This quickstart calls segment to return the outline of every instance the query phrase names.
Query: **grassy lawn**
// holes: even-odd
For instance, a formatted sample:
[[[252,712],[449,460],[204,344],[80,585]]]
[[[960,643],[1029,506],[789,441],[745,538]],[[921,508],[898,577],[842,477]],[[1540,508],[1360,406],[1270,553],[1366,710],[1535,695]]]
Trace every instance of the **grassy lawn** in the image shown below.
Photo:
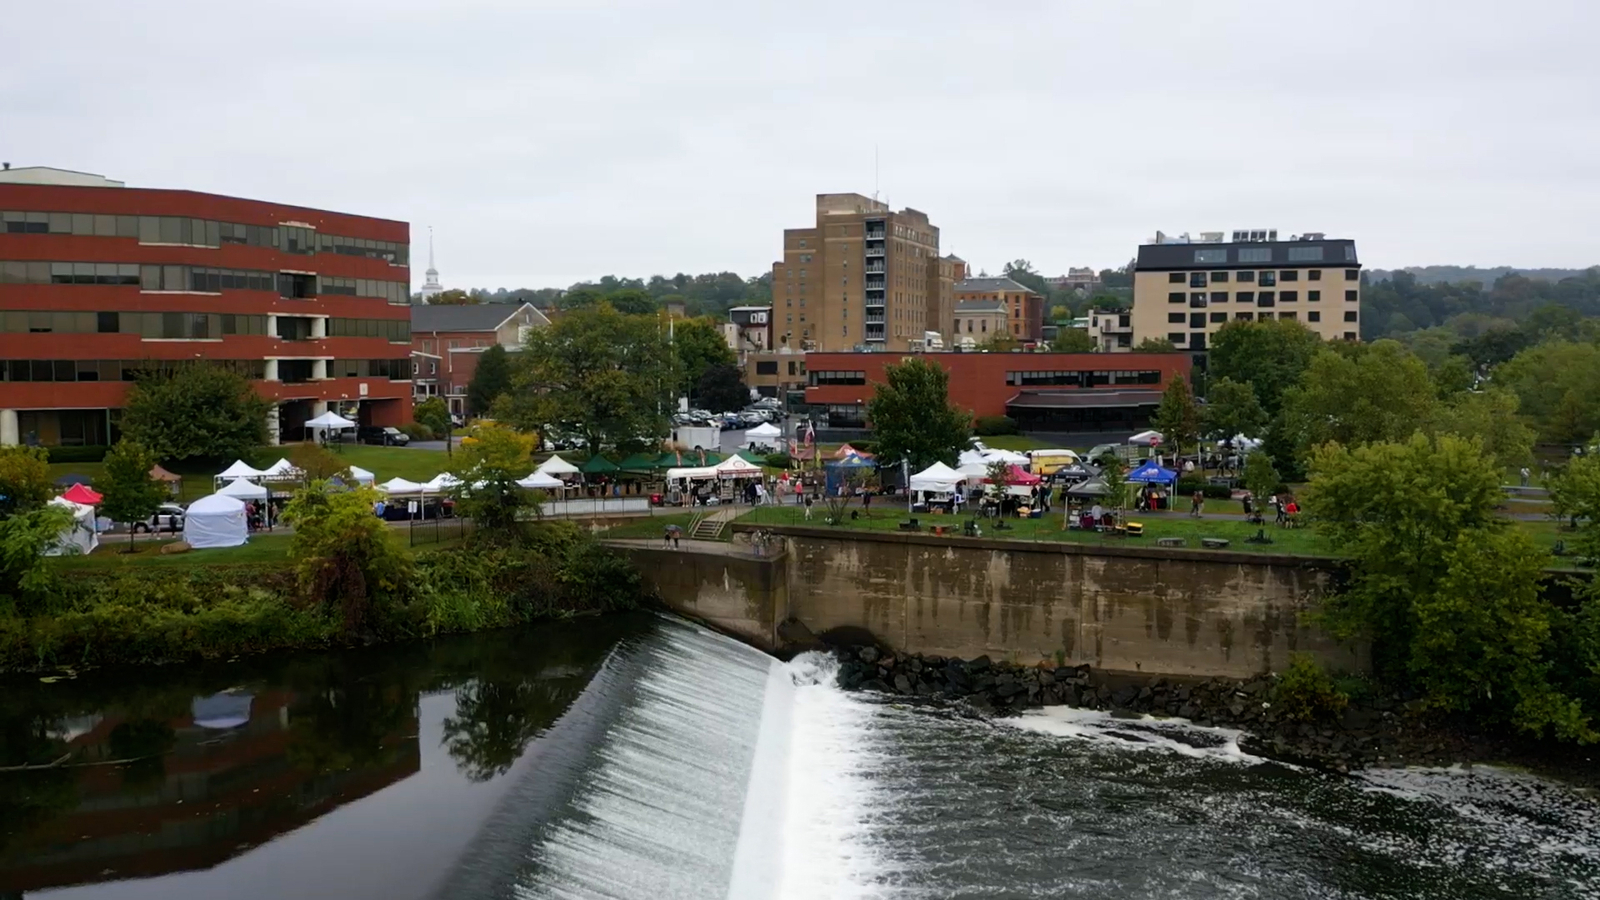
[[[684,537],[687,538],[690,525],[696,514],[685,512],[674,512],[644,516],[612,526],[604,531],[601,536],[607,538],[632,538],[661,539],[665,526],[677,523],[684,531]],[[723,536],[725,540],[729,533],[725,528]]]
[[[1056,445],[1028,435],[997,435],[977,438],[987,446],[994,449],[1000,449],[1017,452],[1039,449],[1055,449]]]
[[[135,544],[136,553],[125,553],[129,546],[125,537],[114,535],[103,536],[101,546],[88,556],[68,556],[52,558],[52,564],[66,568],[103,568],[121,566],[181,566],[287,562],[291,534],[251,535],[248,543],[237,547],[196,550],[185,553],[162,555],[159,548],[170,541],[140,541]]]

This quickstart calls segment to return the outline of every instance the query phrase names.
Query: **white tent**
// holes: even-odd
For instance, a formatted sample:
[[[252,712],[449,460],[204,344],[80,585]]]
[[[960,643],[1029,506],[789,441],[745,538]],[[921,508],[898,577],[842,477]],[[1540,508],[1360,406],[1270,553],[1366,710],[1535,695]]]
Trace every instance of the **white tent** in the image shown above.
[[[187,509],[184,520],[183,540],[195,549],[201,549],[238,546],[246,543],[248,536],[245,505],[240,499],[218,493],[194,501]]]
[[[760,467],[735,454],[713,467],[720,478],[748,478],[761,476],[763,471]]]
[[[374,473],[356,466],[350,466],[349,471],[353,480],[359,484],[370,485],[375,482],[375,477]]]
[[[554,476],[580,474],[580,468],[562,459],[558,455],[554,455],[537,467],[536,471],[542,473]]]
[[[980,480],[987,477],[988,473],[988,464],[982,461],[964,463],[957,468],[957,472],[964,478],[971,480]]]
[[[243,478],[233,480],[216,492],[219,495],[232,497],[244,500],[257,500],[266,499],[269,495],[269,491],[264,487]]]
[[[57,496],[49,501],[49,505],[62,507],[70,511],[73,517],[72,523],[62,530],[56,541],[44,551],[45,555],[52,556],[85,554],[91,553],[99,544],[94,522],[94,506],[76,503]]]
[[[771,423],[763,423],[745,432],[747,441],[751,438],[775,438],[780,437],[782,433],[780,429]]]
[[[422,485],[423,489],[430,493],[445,493],[461,485],[461,480],[448,472],[438,475]]]
[[[713,467],[685,467],[683,468],[670,468],[666,471],[665,478],[670,481],[686,479],[693,480],[715,479],[718,475],[717,469]]]
[[[281,458],[261,473],[264,477],[273,478],[290,478],[299,477],[300,471],[290,462],[286,459]]]
[[[331,411],[328,411],[304,423],[306,427],[320,429],[340,429],[356,427],[356,423],[349,420]]]
[[[249,465],[241,460],[237,460],[215,478],[229,480],[239,478],[249,478],[258,477],[266,473]]]
[[[424,490],[424,486],[420,484],[401,478],[397,477],[376,486],[378,490],[392,495],[397,494],[421,494]]]
[[[559,489],[565,487],[565,484],[553,476],[537,471],[516,482],[517,486],[528,489]]]
[[[959,483],[966,479],[960,473],[941,462],[937,462],[921,472],[911,475],[908,488],[913,491],[926,491],[944,493],[954,491]]]
[[[984,452],[983,456],[985,463],[992,463],[996,461],[1003,461],[1009,464],[1026,467],[1030,461],[1028,457],[1021,453],[999,449],[992,449]]]
[[[985,464],[985,451],[973,450],[966,450],[959,453],[958,462],[958,466],[977,465],[981,465]]]
[[[1127,440],[1130,445],[1152,446],[1164,442],[1164,437],[1159,431],[1147,430],[1134,435]]]

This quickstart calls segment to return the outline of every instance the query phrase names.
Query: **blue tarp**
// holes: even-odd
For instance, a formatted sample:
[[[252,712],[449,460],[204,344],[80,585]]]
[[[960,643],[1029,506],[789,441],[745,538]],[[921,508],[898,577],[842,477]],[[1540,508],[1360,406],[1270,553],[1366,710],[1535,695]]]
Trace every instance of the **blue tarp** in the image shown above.
[[[854,454],[850,454],[843,458],[825,465],[825,491],[828,496],[837,496],[846,474],[858,470],[871,470],[876,468],[876,463]]]
[[[1128,474],[1125,480],[1129,482],[1146,483],[1174,484],[1178,479],[1178,475],[1175,471],[1164,468],[1151,461],[1146,463]]]
[[[876,463],[872,461],[855,454],[850,454],[840,459],[826,465],[830,468],[856,469],[859,468],[875,468]]]

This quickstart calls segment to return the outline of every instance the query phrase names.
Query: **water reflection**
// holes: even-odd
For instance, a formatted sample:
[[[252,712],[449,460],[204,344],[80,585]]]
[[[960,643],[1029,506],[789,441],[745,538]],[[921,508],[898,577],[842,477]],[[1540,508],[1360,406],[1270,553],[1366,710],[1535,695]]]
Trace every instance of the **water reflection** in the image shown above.
[[[506,773],[531,741],[567,709],[619,639],[649,626],[642,618],[619,618],[371,651],[296,656],[174,671],[147,670],[48,684],[16,681],[0,686],[0,896],[51,888],[212,868],[364,797],[382,804],[385,789],[416,775],[425,767],[449,766],[456,780],[484,783]],[[431,741],[419,741],[421,700],[434,695],[445,700],[430,725]],[[423,810],[395,809],[394,815],[416,816]]]

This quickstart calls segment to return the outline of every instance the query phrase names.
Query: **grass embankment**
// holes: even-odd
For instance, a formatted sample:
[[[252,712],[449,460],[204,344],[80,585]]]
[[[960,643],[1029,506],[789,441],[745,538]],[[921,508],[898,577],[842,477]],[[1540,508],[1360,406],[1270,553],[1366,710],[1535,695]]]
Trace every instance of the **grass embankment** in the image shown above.
[[[683,536],[687,539],[694,519],[701,514],[685,512],[669,512],[640,517],[610,526],[600,533],[603,538],[648,538],[659,539],[663,537],[665,526],[677,524],[683,531]],[[725,528],[722,538],[727,539],[727,532]]]
[[[127,538],[114,535],[104,536],[100,546],[93,554],[53,557],[49,564],[62,569],[111,569],[128,566],[145,567],[187,567],[271,563],[287,565],[291,534],[251,534],[248,543],[237,547],[217,548],[164,555],[160,550],[172,540],[140,540],[133,544],[134,552],[130,553]]]

